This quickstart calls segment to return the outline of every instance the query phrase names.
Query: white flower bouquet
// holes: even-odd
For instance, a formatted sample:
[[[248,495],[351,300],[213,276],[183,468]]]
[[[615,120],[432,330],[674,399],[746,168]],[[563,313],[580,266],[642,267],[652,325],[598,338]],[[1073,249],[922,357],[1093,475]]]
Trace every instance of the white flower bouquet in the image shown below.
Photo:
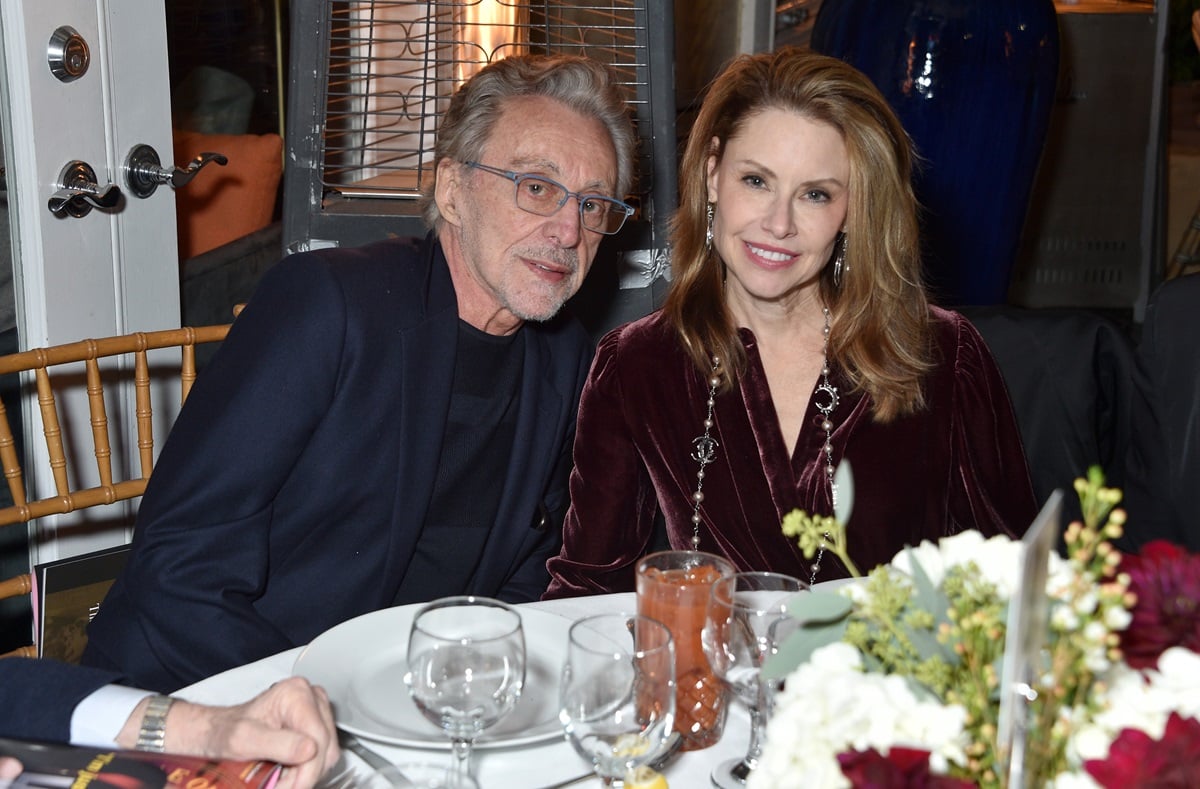
[[[1018,541],[966,532],[902,551],[892,562],[834,591],[810,593],[804,607],[805,627],[770,661],[763,674],[784,679],[768,728],[763,757],[748,783],[751,789],[881,786],[1005,787],[1007,756],[997,738],[1008,604],[1015,595],[1025,546]],[[1028,735],[1022,755],[1026,785],[1063,787],[1200,786],[1200,559],[1166,543],[1152,543],[1139,555],[1122,556],[1110,543],[1121,531],[1120,493],[1103,487],[1103,477],[1097,469],[1077,484],[1086,517],[1065,531],[1066,559],[1051,553],[1046,584],[1050,623],[1028,703],[1021,710]],[[797,537],[807,529],[839,528],[833,519],[809,519],[801,513],[784,530]]]

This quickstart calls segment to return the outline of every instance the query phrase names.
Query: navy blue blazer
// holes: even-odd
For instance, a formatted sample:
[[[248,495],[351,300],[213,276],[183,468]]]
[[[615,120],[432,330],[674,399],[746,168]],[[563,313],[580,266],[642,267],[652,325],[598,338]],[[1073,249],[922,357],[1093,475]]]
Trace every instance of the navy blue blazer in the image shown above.
[[[7,658],[0,661],[0,737],[48,741],[69,742],[72,713],[80,701],[102,686],[116,682],[119,676],[109,672],[72,665],[49,659]]]
[[[138,686],[168,692],[228,668],[302,644],[339,622],[391,604],[412,555],[431,496],[451,391],[458,326],[456,297],[440,244],[430,237],[293,255],[271,268],[198,380],[165,444],[140,507],[128,564],[90,626],[84,664],[119,670]],[[518,602],[537,599],[549,583],[544,561],[559,550],[578,400],[592,355],[592,342],[578,322],[562,315],[550,322],[522,327],[525,360],[515,441],[494,527],[467,592]]]

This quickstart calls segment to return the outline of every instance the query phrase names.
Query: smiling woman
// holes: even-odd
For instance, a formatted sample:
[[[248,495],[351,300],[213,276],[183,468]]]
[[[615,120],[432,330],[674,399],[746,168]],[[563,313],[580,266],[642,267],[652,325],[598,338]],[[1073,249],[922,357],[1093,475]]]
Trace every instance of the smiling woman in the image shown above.
[[[550,561],[550,597],[632,589],[635,560],[655,541],[655,520],[661,514],[670,548],[706,550],[729,558],[739,570],[773,571],[815,582],[846,576],[847,568],[823,544],[811,560],[781,535],[780,520],[791,508],[828,515],[838,499],[835,470],[850,460],[856,496],[847,536],[848,556],[864,571],[887,560],[905,545],[967,529],[1014,535],[1026,529],[1036,510],[1017,428],[999,371],[978,334],[961,315],[929,306],[921,285],[917,209],[911,186],[912,152],[903,128],[876,88],[852,66],[807,50],[786,48],[736,60],[715,80],[702,105],[681,161],[680,210],[673,221],[673,282],[663,310],[609,333],[601,342],[581,401],[563,551]]]
[[[739,133],[728,140],[722,153],[714,148],[708,159],[708,197],[713,209],[713,248],[725,265],[725,305],[735,322],[753,332],[764,349],[770,344],[792,352],[762,353],[768,384],[773,391],[810,391],[816,384],[825,362],[824,309],[819,296],[819,279],[843,234],[848,202],[849,164],[845,141],[835,127],[789,110],[768,108],[748,119]],[[798,398],[781,398],[775,404],[789,456],[794,449],[808,402]]]

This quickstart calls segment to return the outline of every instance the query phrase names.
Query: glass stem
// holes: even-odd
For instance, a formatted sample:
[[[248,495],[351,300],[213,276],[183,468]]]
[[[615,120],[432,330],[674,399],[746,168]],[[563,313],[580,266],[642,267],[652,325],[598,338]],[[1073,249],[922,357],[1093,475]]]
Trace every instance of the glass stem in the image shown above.
[[[765,736],[765,729],[769,715],[771,699],[770,691],[767,683],[760,681],[757,685],[757,699],[755,704],[750,707],[750,738],[747,753],[743,762],[750,771],[757,768],[762,752]]]
[[[470,764],[472,740],[464,738],[453,738],[452,743],[453,754],[450,769],[450,788],[457,789],[467,784],[466,779],[471,775]]]

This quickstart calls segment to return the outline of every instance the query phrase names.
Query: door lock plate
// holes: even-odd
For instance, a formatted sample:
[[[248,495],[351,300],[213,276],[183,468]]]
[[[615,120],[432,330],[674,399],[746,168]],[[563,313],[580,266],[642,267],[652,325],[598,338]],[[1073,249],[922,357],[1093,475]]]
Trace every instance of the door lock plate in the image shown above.
[[[62,82],[71,82],[82,76],[88,69],[90,62],[90,50],[86,41],[75,29],[69,26],[62,26],[54,31],[48,44],[47,57],[51,73]]]

